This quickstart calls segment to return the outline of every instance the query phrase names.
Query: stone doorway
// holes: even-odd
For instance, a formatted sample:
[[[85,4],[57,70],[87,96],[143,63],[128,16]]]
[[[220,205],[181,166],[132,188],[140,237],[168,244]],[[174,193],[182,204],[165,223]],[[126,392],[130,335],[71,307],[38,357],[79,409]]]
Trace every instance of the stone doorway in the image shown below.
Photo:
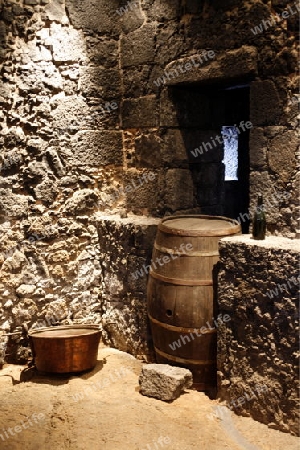
[[[249,84],[240,84],[203,86],[195,84],[174,86],[170,93],[176,109],[180,129],[186,148],[193,180],[195,203],[204,214],[223,215],[232,218],[238,218],[240,214],[248,213],[249,206],[249,132],[252,125],[249,119]],[[236,141],[236,149],[226,158],[227,143]],[[243,233],[249,232],[249,219],[242,222]],[[229,164],[236,176],[230,176],[230,170],[225,166]]]

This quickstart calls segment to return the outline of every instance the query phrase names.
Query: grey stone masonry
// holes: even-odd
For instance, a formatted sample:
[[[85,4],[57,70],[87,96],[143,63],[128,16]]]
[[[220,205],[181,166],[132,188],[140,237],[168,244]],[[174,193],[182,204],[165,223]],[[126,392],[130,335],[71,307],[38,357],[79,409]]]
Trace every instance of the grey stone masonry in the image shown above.
[[[226,325],[220,327],[218,331],[218,390],[220,398],[228,403],[237,414],[250,415],[255,419],[266,424],[270,427],[297,434],[299,426],[298,392],[297,388],[299,371],[298,367],[299,301],[299,265],[300,241],[279,237],[268,237],[263,241],[255,241],[248,235],[222,239],[219,246],[220,256],[218,283],[218,291],[219,313],[230,315],[231,319]]]
[[[104,216],[99,214],[97,225],[102,273],[101,288],[102,318],[108,323],[104,330],[103,338],[106,343],[119,349],[135,355],[139,358],[149,359],[149,342],[150,338],[147,319],[147,305],[146,301],[147,295],[147,278],[157,226],[159,219],[133,216],[122,218],[118,216]]]

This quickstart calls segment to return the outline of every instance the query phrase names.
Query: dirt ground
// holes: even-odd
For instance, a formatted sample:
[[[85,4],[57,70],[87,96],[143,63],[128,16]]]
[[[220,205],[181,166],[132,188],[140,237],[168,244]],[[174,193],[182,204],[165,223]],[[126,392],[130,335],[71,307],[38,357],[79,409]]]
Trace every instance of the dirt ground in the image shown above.
[[[269,428],[251,419],[237,416],[226,408],[219,409],[220,413],[213,413],[218,401],[210,400],[205,394],[190,390],[172,403],[168,403],[142,396],[139,392],[138,378],[142,363],[126,353],[113,349],[104,347],[99,349],[98,365],[92,372],[79,376],[44,376],[33,372],[23,373],[24,366],[6,365],[0,373],[0,450],[7,450],[191,450],[242,450],[299,450],[298,438]],[[30,381],[20,382],[20,379],[31,377]]]

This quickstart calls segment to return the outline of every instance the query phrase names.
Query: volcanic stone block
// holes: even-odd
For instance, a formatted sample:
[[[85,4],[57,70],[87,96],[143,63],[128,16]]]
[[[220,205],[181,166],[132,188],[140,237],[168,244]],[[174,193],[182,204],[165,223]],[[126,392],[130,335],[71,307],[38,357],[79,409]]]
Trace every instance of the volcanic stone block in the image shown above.
[[[278,185],[274,185],[273,177],[266,171],[252,171],[250,174],[250,210],[253,212],[257,202],[257,196],[258,192],[262,192],[264,196],[265,211],[267,216],[267,232],[273,233],[278,232],[283,233],[283,231],[287,231],[287,224],[286,224],[281,211],[283,205],[291,205],[291,192],[284,190],[283,186],[279,184]]]
[[[54,21],[61,22],[62,20],[66,15],[65,9],[64,6],[60,0],[52,0],[52,2],[46,6],[44,12],[45,10],[46,15],[49,20]]]
[[[156,134],[152,133],[150,134],[143,134],[135,140],[135,151],[136,167],[150,167],[148,168],[154,167],[158,167],[162,165],[161,156],[160,145],[161,145],[159,137]]]
[[[165,22],[167,20],[173,20],[179,17],[181,9],[181,0],[172,0],[172,2],[167,2],[163,0],[156,0],[153,2],[149,2],[150,4],[149,6],[145,4],[145,9],[147,10],[147,14],[150,19],[156,21],[161,21]]]
[[[58,190],[57,183],[48,177],[46,177],[42,180],[43,181],[33,188],[34,193],[36,198],[46,204],[49,205],[54,202],[55,199],[58,193]]]
[[[98,130],[104,127],[104,126],[109,129],[114,129],[119,126],[119,103],[117,100],[107,101],[95,101],[96,105],[89,107],[86,101],[82,97],[70,95],[56,101],[57,108],[52,113],[54,118],[53,123],[53,130],[59,134],[74,134],[80,130]]]
[[[28,214],[28,203],[29,197],[22,195],[15,194],[4,188],[0,188],[0,215],[9,218],[25,218]]]
[[[125,34],[133,31],[139,28],[143,25],[144,21],[144,13],[141,8],[140,4],[138,0],[128,0],[125,6],[118,8],[117,13],[119,16],[122,30]]]
[[[91,37],[86,41],[87,48],[87,52],[89,59],[90,57],[91,62],[98,66],[111,67],[118,66],[118,42],[110,39],[106,39],[103,41],[97,41]]]
[[[231,50],[221,54],[217,54],[210,50],[211,53],[203,51],[194,56],[194,63],[192,57],[186,57],[170,62],[165,68],[165,72],[171,75],[166,80],[166,85],[175,85],[181,83],[203,82],[210,80],[221,80],[242,77],[257,74],[257,51],[255,47],[247,46],[243,46],[235,50]]]
[[[144,355],[149,353],[147,346],[148,333],[147,328],[147,305],[146,301],[147,295],[147,267],[150,263],[152,251],[159,219],[151,217],[139,216],[131,216],[127,218],[120,218],[120,216],[107,216],[99,215],[97,222],[100,249],[101,267],[105,267],[101,290],[102,308],[108,323],[115,323],[104,330],[104,339],[109,344],[136,355]]]
[[[161,196],[160,193],[162,189],[161,180],[156,171],[138,171],[134,170],[128,170],[125,179],[124,187],[127,203],[127,208],[139,215],[143,210],[152,211],[156,211],[159,205]]]
[[[45,41],[45,45],[53,48],[53,60],[56,62],[77,62],[82,59],[82,58],[85,53],[85,40],[82,32],[71,28],[61,27],[61,25],[53,23],[50,30],[50,35],[49,39]]]
[[[163,159],[165,163],[172,167],[178,167],[182,168],[188,165],[188,160],[186,144],[184,138],[183,134],[181,130],[177,130],[169,129],[166,133],[162,138],[163,141],[162,146],[163,149],[162,154]]]
[[[121,166],[123,162],[122,137],[120,132],[116,131],[79,131],[71,140],[73,152],[73,163],[77,166],[91,166],[95,168],[105,165],[113,164],[117,166]]]
[[[29,285],[21,284],[16,290],[16,294],[21,297],[31,296],[30,295],[36,290],[36,286],[34,285]]]
[[[71,23],[75,28],[88,30],[101,33],[110,33],[113,35],[118,35],[120,28],[117,18],[118,16],[116,12],[119,7],[119,0],[111,0],[108,2],[105,0],[66,0],[66,7],[68,11]]]
[[[274,82],[270,80],[264,81],[255,81],[251,83],[250,88],[250,120],[254,126],[273,125],[277,123],[281,113],[281,106],[279,96],[275,86]]]
[[[168,88],[164,88],[162,92],[160,98],[160,126],[163,127],[178,127],[179,125],[179,120],[176,109],[175,109],[171,94]]]
[[[192,373],[187,369],[170,366],[166,364],[151,364],[147,365],[143,364],[142,371],[139,380],[141,394],[149,397],[153,397],[165,401],[172,401],[179,397],[184,391],[192,386],[193,382]]]
[[[266,169],[266,165],[267,163],[266,159],[267,145],[267,139],[262,128],[252,128],[250,131],[250,139],[249,143],[250,153],[250,164],[252,168],[261,168]]]
[[[117,98],[120,94],[120,88],[121,84],[120,77],[120,73],[118,69],[109,69],[90,67],[82,67],[81,70],[80,87],[83,93],[83,95],[96,98],[100,97],[103,98]]]
[[[96,194],[93,190],[89,189],[83,189],[79,191],[76,191],[73,195],[71,199],[67,200],[64,210],[66,214],[73,215],[86,213],[88,210],[92,210],[96,205],[98,198]]]
[[[157,27],[156,42],[156,48],[160,50],[156,52],[156,56],[155,60],[158,64],[153,67],[150,80],[151,84],[161,75],[165,66],[171,61],[173,61],[179,57],[183,53],[183,49],[186,48],[187,43],[185,39],[184,34],[176,34],[176,39],[173,39],[174,33],[174,22],[166,22],[163,27]]]
[[[149,63],[153,62],[155,54],[155,26],[151,24],[146,24],[142,28],[124,36],[121,41],[121,63],[122,67],[126,67],[131,66]]]
[[[193,194],[194,188],[190,170],[180,169],[169,169],[166,175],[166,190],[165,201],[166,207],[171,209],[173,211],[180,209],[187,209],[193,207]]]
[[[126,100],[123,102],[122,115],[122,122],[123,128],[156,127],[157,125],[157,106],[156,99],[154,95],[150,95],[136,99]]]
[[[296,164],[295,155],[299,144],[297,136],[295,131],[286,131],[286,132],[275,137],[271,142],[268,153],[268,157],[269,165],[272,171],[277,173],[282,181],[287,182],[295,170]]]
[[[4,21],[0,21],[0,41],[5,41],[6,33],[6,26]]]
[[[123,92],[124,98],[137,98],[154,93],[154,86],[151,81],[151,78],[153,74],[153,65],[150,64],[146,65],[141,66],[133,66],[123,69],[123,80],[122,78],[123,86]]]

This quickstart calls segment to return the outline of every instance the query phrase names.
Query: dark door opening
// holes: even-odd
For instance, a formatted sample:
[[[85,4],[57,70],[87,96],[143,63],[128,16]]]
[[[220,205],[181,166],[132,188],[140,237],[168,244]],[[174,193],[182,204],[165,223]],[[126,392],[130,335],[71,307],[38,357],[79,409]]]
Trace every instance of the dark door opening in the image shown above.
[[[213,86],[183,85],[172,88],[172,97],[176,110],[180,128],[185,144],[194,183],[195,197],[195,202],[203,214],[222,215],[232,218],[242,218],[241,223],[243,233],[247,233],[249,229],[249,221],[246,214],[249,208],[249,133],[251,126],[249,119],[249,85],[235,85],[227,86]]]

